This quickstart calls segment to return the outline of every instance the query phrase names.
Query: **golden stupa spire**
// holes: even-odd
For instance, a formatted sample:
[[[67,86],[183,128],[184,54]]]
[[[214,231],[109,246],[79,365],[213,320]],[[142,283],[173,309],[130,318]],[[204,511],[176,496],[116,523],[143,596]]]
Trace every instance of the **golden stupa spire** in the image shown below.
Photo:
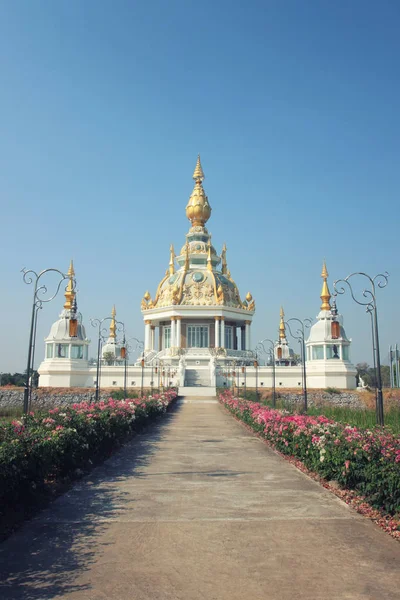
[[[200,182],[201,183],[204,179],[205,178],[201,163],[200,157],[199,153],[197,160],[195,169],[192,177],[196,182]]]
[[[226,256],[227,248],[225,242],[222,249],[221,258],[222,263],[221,268],[221,270],[222,274],[226,275],[228,270],[227,269],[227,263]]]
[[[327,311],[331,311],[330,301],[331,295],[329,290],[327,281],[328,273],[325,260],[324,259],[321,275],[322,279],[323,277],[323,282],[322,289],[320,297],[322,301],[321,310]]]
[[[285,339],[286,339],[285,325],[284,320],[284,315],[285,315],[283,307],[281,305],[280,312],[280,319],[279,332],[279,336],[280,340]]]
[[[207,269],[210,271],[214,270],[213,269],[212,265],[211,252],[211,234],[207,245],[208,250],[207,263]]]
[[[190,266],[190,261],[189,248],[189,244],[186,240],[185,249],[185,263],[184,270],[187,271],[189,270]]]
[[[71,259],[70,264],[68,271],[69,280],[66,288],[65,295],[66,300],[64,306],[65,310],[71,310],[72,308],[73,301],[75,297],[74,284],[74,279],[75,273],[73,263]]]
[[[186,213],[187,217],[191,222],[193,227],[198,226],[203,227],[208,220],[211,214],[211,208],[208,202],[208,199],[203,188],[202,183],[205,178],[200,159],[200,155],[198,155],[195,169],[193,174],[193,178],[195,181],[195,185],[186,208]]]
[[[172,244],[171,243],[170,250],[170,255],[169,270],[169,274],[172,275],[175,273],[175,269],[174,262],[175,257],[174,248]]]
[[[115,305],[114,305],[111,312],[111,316],[112,318],[110,324],[110,333],[109,337],[115,339],[116,335],[116,321],[115,323],[116,312]]]

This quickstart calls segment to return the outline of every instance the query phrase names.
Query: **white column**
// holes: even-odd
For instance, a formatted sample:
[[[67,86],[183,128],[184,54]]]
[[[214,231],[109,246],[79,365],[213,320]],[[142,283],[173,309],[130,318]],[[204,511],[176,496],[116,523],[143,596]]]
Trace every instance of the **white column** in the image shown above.
[[[221,317],[221,321],[220,338],[220,346],[221,348],[225,348],[225,322],[224,317]]]
[[[176,322],[177,327],[176,328],[176,345],[179,349],[181,346],[181,318],[179,317],[177,317]]]
[[[216,348],[220,347],[220,322],[219,318],[216,317],[215,320],[215,346]]]
[[[150,341],[151,350],[153,351],[155,347],[155,326],[151,326],[151,343]]]
[[[250,321],[246,321],[245,324],[246,329],[245,330],[245,342],[246,348],[244,349],[249,350],[250,348]]]
[[[175,347],[176,345],[176,324],[175,317],[172,317],[171,320],[171,338],[170,345],[171,347]]]
[[[151,321],[145,321],[145,351],[149,351],[150,349],[150,327]]]

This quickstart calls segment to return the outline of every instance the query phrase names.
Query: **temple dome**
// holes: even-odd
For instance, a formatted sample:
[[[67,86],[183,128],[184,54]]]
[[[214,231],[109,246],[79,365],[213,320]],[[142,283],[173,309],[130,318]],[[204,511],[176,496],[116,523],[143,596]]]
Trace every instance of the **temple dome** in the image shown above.
[[[77,337],[71,338],[69,334],[69,329],[70,311],[64,309],[60,315],[59,319],[52,324],[48,337],[47,336],[46,341],[64,342],[73,340],[74,341],[87,341],[86,333],[84,325],[82,323],[80,318],[78,319],[77,332]]]

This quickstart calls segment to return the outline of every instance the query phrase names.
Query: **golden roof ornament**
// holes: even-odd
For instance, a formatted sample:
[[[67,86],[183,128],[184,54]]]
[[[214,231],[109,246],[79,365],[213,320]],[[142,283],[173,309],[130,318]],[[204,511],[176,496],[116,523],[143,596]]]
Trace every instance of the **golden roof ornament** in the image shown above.
[[[185,249],[185,263],[184,270],[187,271],[189,270],[190,266],[189,246],[189,244],[186,240]]]
[[[208,250],[207,263],[207,269],[210,271],[214,270],[213,269],[212,265],[211,252],[211,235],[207,245]]]
[[[200,159],[200,155],[198,155],[195,169],[193,174],[193,178],[195,181],[195,185],[186,207],[186,213],[187,217],[191,222],[193,227],[198,226],[203,227],[208,220],[211,214],[211,208],[209,204],[208,199],[203,188],[202,183],[205,178]]]
[[[68,271],[69,280],[67,285],[66,290],[64,295],[66,300],[64,305],[64,309],[71,310],[72,308],[73,301],[75,297],[74,284],[74,279],[75,273],[73,263],[71,259],[70,264]]]
[[[279,332],[279,336],[280,340],[286,339],[285,325],[284,320],[284,316],[285,314],[282,306],[281,305],[280,312],[280,319]]]
[[[114,305],[111,312],[111,316],[112,318],[110,324],[110,333],[109,337],[115,339],[116,337],[116,321],[115,323],[116,312],[115,305]]]
[[[226,256],[227,248],[225,242],[222,249],[221,258],[221,263],[222,261],[221,270],[222,274],[226,275],[228,273]]]
[[[323,282],[322,289],[320,297],[322,301],[321,310],[326,311],[330,311],[331,309],[330,303],[331,295],[329,290],[327,281],[328,277],[328,273],[325,260],[324,259],[321,275],[322,279],[323,277]]]
[[[250,292],[248,292],[245,298],[248,304],[246,305],[248,306],[243,306],[248,309],[246,310],[253,311],[255,310],[255,302]]]
[[[199,180],[201,182],[205,179],[204,173],[202,167],[200,158],[200,154],[199,153],[197,160],[195,169],[192,177],[195,181]]]
[[[175,273],[175,269],[174,262],[175,257],[174,248],[172,244],[171,243],[170,250],[170,255],[169,270],[169,274],[172,275]]]

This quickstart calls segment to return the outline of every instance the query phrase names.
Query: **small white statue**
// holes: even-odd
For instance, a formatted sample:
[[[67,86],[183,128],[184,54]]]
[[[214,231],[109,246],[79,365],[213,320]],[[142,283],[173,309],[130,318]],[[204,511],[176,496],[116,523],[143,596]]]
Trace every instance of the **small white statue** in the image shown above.
[[[184,386],[185,370],[185,361],[183,357],[184,356],[182,356],[179,361],[178,368],[178,376],[179,386]]]
[[[359,380],[358,387],[364,389],[367,387],[365,383],[365,382],[361,376],[359,376]]]

